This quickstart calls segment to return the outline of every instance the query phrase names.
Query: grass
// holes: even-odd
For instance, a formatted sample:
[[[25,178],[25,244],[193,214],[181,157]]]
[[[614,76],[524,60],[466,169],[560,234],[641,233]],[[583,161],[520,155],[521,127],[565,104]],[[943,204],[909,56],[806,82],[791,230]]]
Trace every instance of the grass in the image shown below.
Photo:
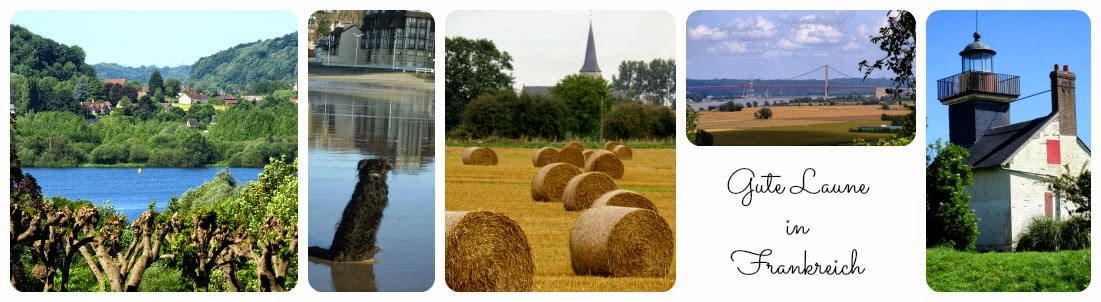
[[[857,138],[868,140],[890,137],[892,133],[849,132],[850,128],[868,125],[868,122],[843,122],[809,125],[785,126],[762,128],[752,128],[740,130],[731,130],[710,132],[714,138],[715,145],[773,146],[796,145],[852,145],[853,140]]]
[[[603,149],[604,145],[607,141],[596,141],[580,139],[574,139],[558,141],[553,141],[542,139],[519,139],[497,138],[488,138],[480,140],[463,140],[450,138],[446,140],[447,147],[467,147],[474,146],[496,148],[530,148],[534,149],[546,147],[562,148],[568,141],[576,141],[581,142],[585,149]],[[620,141],[621,144],[628,145],[632,150],[643,149],[672,149],[676,147],[674,138],[666,139],[634,140],[624,141]]]
[[[187,111],[191,108],[191,104],[187,104],[173,103],[172,106],[177,107],[179,107],[184,110]],[[216,111],[223,111],[227,109],[228,108],[224,105],[213,105],[213,106]]]
[[[1083,250],[1052,252],[1004,252],[980,253],[962,252],[947,248],[929,248],[927,252],[927,282],[930,288],[939,292],[1078,292],[1088,288],[1090,281],[1090,249]]]
[[[532,166],[531,159],[534,148],[495,148],[499,159],[498,166],[463,166],[461,160],[463,148],[448,146],[445,153],[446,211],[489,210],[499,212],[517,221],[525,232],[532,247],[536,271],[534,291],[665,291],[671,288],[675,280],[675,260],[668,276],[664,278],[612,278],[585,276],[575,276],[572,270],[569,251],[569,234],[573,224],[581,212],[566,212],[562,203],[550,203],[534,202],[530,197],[530,183],[538,169]],[[650,198],[676,233],[676,216],[675,193],[676,181],[675,148],[662,149],[636,149],[632,160],[624,161],[625,177],[615,182],[620,188],[634,190]]]

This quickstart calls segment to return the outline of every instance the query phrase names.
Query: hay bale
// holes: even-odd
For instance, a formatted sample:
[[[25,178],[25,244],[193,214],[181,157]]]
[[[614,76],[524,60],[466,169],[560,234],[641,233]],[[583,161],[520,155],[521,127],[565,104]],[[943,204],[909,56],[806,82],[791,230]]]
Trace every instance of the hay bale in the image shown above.
[[[578,149],[580,152],[580,150],[584,150],[583,144],[578,141],[571,141],[567,143],[566,143],[563,149],[570,148]]]
[[[598,150],[589,149],[582,152],[582,153],[586,160],[587,161],[593,153],[594,153]]]
[[[530,291],[533,285],[534,265],[530,246],[526,235],[517,223],[504,215],[487,211],[457,212],[447,211],[446,216],[445,255],[445,272],[447,285],[453,290],[459,292],[516,291]]]
[[[605,193],[617,189],[617,186],[612,178],[605,173],[597,172],[586,172],[573,177],[567,184],[562,197],[565,210],[570,211],[576,211],[590,208],[595,200]]]
[[[537,149],[533,155],[532,160],[534,167],[541,167],[545,166],[549,164],[558,162],[559,153],[556,149],[548,147]]]
[[[581,149],[573,148],[564,148],[559,151],[558,157],[558,162],[571,164],[579,168],[584,168],[585,162],[585,157]]]
[[[631,160],[633,156],[633,152],[631,148],[627,146],[623,145],[620,145],[613,148],[612,152],[614,152],[616,156],[620,158],[622,160]]]
[[[675,245],[672,230],[666,221],[654,211],[636,208],[610,206],[592,208],[582,213],[574,223],[570,236],[570,252],[572,268],[575,274],[617,277],[663,277],[667,275],[674,257]]]
[[[621,145],[618,141],[616,141],[612,140],[605,143],[604,148],[605,150],[609,151],[613,151],[615,147]]]
[[[598,150],[588,157],[584,166],[586,172],[599,172],[607,174],[615,179],[622,179],[624,172],[624,166],[621,160],[616,155],[609,151],[602,150]]]
[[[543,167],[534,177],[532,181],[531,190],[532,197],[534,201],[561,202],[563,193],[568,182],[574,177],[582,173],[580,169],[572,165],[564,163],[553,163]]]
[[[464,150],[463,159],[463,165],[483,165],[490,166],[497,165],[498,161],[496,153],[492,149],[481,147],[469,147]]]
[[[603,194],[593,203],[592,207],[613,206],[637,208],[649,210],[657,212],[657,208],[651,200],[633,191],[622,189],[618,189]]]

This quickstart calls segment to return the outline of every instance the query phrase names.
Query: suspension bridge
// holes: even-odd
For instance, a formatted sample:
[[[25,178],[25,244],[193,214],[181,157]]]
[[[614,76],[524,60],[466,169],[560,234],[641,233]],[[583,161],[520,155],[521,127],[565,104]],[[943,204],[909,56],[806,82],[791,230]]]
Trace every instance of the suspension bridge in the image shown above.
[[[779,80],[796,80],[806,76],[820,71],[824,73],[824,82],[822,85],[798,84],[755,84],[753,79],[749,79],[749,84],[745,85],[729,85],[707,86],[687,86],[686,90],[690,91],[711,90],[732,90],[741,91],[743,97],[754,94],[756,90],[764,90],[779,89],[781,97],[784,89],[822,89],[824,97],[828,99],[830,89],[859,90],[867,90],[873,93],[881,87],[875,86],[851,85],[829,85],[831,69],[834,73],[839,74],[845,78],[856,78],[826,64],[811,70],[792,77]]]

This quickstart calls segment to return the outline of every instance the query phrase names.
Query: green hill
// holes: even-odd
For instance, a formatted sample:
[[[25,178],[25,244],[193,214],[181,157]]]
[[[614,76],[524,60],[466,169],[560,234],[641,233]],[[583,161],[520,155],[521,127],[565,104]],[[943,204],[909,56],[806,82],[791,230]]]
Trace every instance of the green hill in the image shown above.
[[[122,78],[127,80],[128,82],[133,81],[144,83],[148,80],[151,73],[155,70],[159,70],[163,79],[175,78],[185,83],[189,77],[191,70],[191,66],[187,65],[158,67],[153,65],[146,66],[146,65],[135,67],[121,65],[114,63],[99,63],[93,65],[99,78],[104,79]]]
[[[241,91],[249,89],[253,85],[266,81],[274,81],[286,83],[290,86],[297,81],[297,33],[291,33],[277,38],[248,43],[244,43],[208,56],[201,58],[192,65],[188,83],[191,87],[208,91]]]

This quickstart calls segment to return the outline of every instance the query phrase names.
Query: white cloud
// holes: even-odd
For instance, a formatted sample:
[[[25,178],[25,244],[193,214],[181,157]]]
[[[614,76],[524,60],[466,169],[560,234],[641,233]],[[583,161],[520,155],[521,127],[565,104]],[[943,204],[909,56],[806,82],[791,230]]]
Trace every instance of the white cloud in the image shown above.
[[[843,45],[841,49],[844,50],[848,51],[849,50],[854,50],[862,48],[860,47],[862,46],[854,41],[850,41]]]
[[[690,29],[688,34],[691,39],[696,40],[704,39],[713,40],[719,40],[724,39],[727,35],[727,33],[716,27],[717,28],[710,27],[704,24],[700,24]]]
[[[794,55],[794,51],[792,51],[770,50],[763,53],[762,56],[764,58],[787,57],[790,57]]]
[[[800,22],[805,23],[812,23],[817,19],[816,16],[812,15],[808,15],[801,18],[800,17]]]
[[[859,37],[867,37],[870,35],[871,31],[869,27],[863,24],[861,24],[857,29],[857,30]]]
[[[731,53],[738,54],[745,53],[749,51],[749,49],[746,43],[737,41],[725,41],[721,43],[722,47]]]
[[[733,32],[731,33],[736,36],[755,39],[762,39],[774,37],[777,31],[777,26],[773,23],[761,16],[756,16],[752,18],[738,18],[731,22],[728,26]]]
[[[829,25],[821,24],[812,24],[802,24],[793,30],[791,36],[792,41],[799,44],[814,44],[837,43],[844,35],[834,27]]]
[[[782,49],[789,49],[787,50],[800,48],[803,46],[790,40],[786,38],[781,38],[777,43],[777,47],[781,48]]]

